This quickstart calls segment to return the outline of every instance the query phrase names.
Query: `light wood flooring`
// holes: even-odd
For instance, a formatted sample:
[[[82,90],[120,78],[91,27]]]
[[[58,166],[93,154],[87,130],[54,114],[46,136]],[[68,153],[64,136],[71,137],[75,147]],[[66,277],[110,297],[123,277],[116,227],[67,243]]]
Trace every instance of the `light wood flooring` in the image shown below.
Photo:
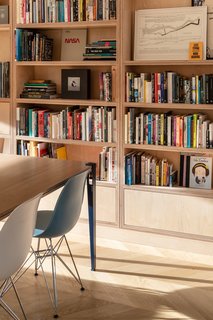
[[[113,319],[120,320],[129,320],[174,319],[183,320],[187,319],[202,320],[213,320],[213,261],[212,257],[150,247],[98,239],[97,250],[97,272],[90,271],[89,248],[84,238],[74,236],[71,246],[81,276],[86,290],[81,292],[76,282],[68,276],[64,268],[58,262],[58,275],[57,279],[58,287],[60,319],[67,320],[109,320]],[[17,282],[17,287],[29,320],[41,320],[52,319],[53,311],[47,293],[42,276],[34,277],[32,268]],[[11,290],[7,295],[5,299],[21,317],[14,295]],[[10,319],[0,307],[0,320]],[[62,248],[63,258],[68,258],[64,249]],[[45,269],[49,270],[49,264]]]

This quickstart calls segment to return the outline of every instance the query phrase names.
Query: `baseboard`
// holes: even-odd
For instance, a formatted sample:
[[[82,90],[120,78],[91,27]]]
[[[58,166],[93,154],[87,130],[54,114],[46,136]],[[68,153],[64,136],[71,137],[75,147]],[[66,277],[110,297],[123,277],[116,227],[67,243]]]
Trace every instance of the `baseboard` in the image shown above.
[[[151,246],[160,248],[176,250],[188,252],[198,254],[212,255],[213,247],[213,242],[209,242],[182,238],[156,234],[145,232],[141,232],[129,230],[103,226],[98,225],[96,229],[96,234],[97,238],[100,238],[126,242],[148,246]],[[79,222],[72,231],[75,235],[83,235],[85,239],[89,239],[88,224],[86,223]]]

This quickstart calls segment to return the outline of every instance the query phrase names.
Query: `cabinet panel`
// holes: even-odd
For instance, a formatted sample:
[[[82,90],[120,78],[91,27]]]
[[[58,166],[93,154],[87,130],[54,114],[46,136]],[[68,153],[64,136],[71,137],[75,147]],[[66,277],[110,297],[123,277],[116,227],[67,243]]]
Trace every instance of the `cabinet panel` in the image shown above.
[[[116,192],[117,194],[116,188],[110,187],[101,186],[97,186],[96,189],[96,218],[97,222],[105,223],[110,224],[116,224],[117,220],[116,215]],[[88,218],[87,205],[87,194],[85,194],[83,205],[81,213],[81,218],[86,219]]]
[[[124,221],[125,225],[137,228],[147,228],[147,232],[151,229],[158,229],[159,232],[164,231],[170,231],[171,233],[178,232],[198,235],[213,236],[213,199],[209,199],[198,197],[186,196],[172,195],[150,192],[144,192],[133,190],[125,190],[124,193]]]

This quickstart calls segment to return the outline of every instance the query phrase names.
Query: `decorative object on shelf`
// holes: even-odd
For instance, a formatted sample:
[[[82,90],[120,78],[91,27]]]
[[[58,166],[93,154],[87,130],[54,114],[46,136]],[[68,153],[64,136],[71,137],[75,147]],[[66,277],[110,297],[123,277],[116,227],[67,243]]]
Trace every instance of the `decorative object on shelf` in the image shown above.
[[[90,77],[90,70],[88,69],[62,69],[61,78],[62,81],[61,86],[61,97],[65,99],[89,99],[90,95],[89,89]]]
[[[191,156],[190,159],[190,180],[189,185],[191,188],[210,189],[212,188],[212,159],[211,157],[197,156]]]
[[[196,61],[203,60],[203,43],[201,42],[190,42],[189,45],[189,60],[194,60]]]
[[[84,53],[87,40],[87,29],[71,29],[67,30],[63,30],[62,32],[61,41],[61,60],[64,61],[78,61],[83,60],[83,55]]]
[[[135,13],[135,29],[134,52],[134,60],[188,60],[188,54],[189,42],[197,41],[203,41],[203,59],[206,59],[206,47],[207,25],[207,7],[180,7],[178,8],[167,8],[159,9],[137,10]]]
[[[0,5],[0,24],[8,24],[9,22],[9,9],[8,5]]]

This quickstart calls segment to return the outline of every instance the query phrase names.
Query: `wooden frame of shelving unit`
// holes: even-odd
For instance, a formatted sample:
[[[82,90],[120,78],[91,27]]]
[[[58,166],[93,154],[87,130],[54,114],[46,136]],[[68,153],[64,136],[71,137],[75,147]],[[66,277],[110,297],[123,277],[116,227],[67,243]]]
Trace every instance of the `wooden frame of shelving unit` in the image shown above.
[[[31,29],[38,30],[50,36],[54,39],[54,46],[53,61],[14,61],[13,66],[13,102],[14,106],[44,105],[53,110],[59,110],[70,105],[116,107],[116,120],[119,116],[119,103],[120,99],[119,86],[120,81],[119,76],[120,60],[112,61],[60,61],[61,33],[63,29],[82,29],[86,28],[88,31],[88,44],[94,40],[114,38],[117,40],[117,56],[120,57],[120,30],[119,25],[120,17],[120,1],[117,2],[117,20],[90,21],[86,21],[67,23],[42,23],[16,24],[16,7],[14,4],[13,18],[14,24],[14,28]],[[55,99],[48,100],[32,99],[21,99],[19,96],[23,87],[23,83],[30,79],[44,79],[48,78],[56,82],[58,94],[61,90],[61,68],[89,68],[91,71],[91,99],[87,100]],[[14,147],[14,152],[16,152],[16,144],[17,140],[36,141],[54,143],[62,143],[66,145],[68,159],[90,162],[98,162],[98,155],[104,146],[119,148],[119,142],[114,143],[90,142],[73,140],[38,138],[23,136],[17,136],[14,131],[15,140]],[[100,223],[104,223],[107,225],[118,226],[119,222],[119,200],[118,202],[119,183],[110,183],[102,181],[97,181],[97,192],[101,196],[97,198],[97,219]],[[114,100],[110,102],[100,101],[99,96],[98,75],[99,71],[111,71],[112,69],[116,70],[116,79],[114,79],[113,87],[115,96]],[[114,208],[113,212],[108,212],[110,219],[102,219],[98,212],[103,209],[103,200],[106,204],[103,216],[107,216],[107,201],[111,201],[109,197],[111,197]],[[15,113],[12,121],[15,125]],[[117,132],[119,131],[119,121],[117,120],[118,125]],[[117,142],[118,140],[118,133],[117,134]]]
[[[206,190],[177,187],[172,188],[168,187],[162,187],[135,185],[128,186],[124,184],[124,173],[120,174],[120,200],[122,205],[121,224],[121,228],[172,236],[195,239],[210,240],[212,233],[210,228],[206,228],[206,223],[202,224],[203,220],[212,225],[213,221],[210,213],[213,208],[213,190]],[[162,158],[166,158],[173,163],[175,168],[179,169],[179,152],[203,154],[213,157],[213,149],[199,149],[161,146],[156,145],[124,144],[124,116],[125,112],[130,106],[142,111],[165,112],[169,110],[177,111],[177,114],[186,114],[190,111],[193,112],[204,111],[213,122],[213,106],[208,104],[196,105],[192,104],[150,103],[137,103],[125,101],[125,72],[159,72],[171,70],[187,76],[194,74],[209,73],[213,68],[212,60],[200,61],[133,61],[134,39],[134,11],[141,9],[153,9],[158,8],[191,6],[191,0],[176,0],[172,1],[166,0],[126,0],[122,2],[121,13],[122,46],[121,87],[121,111],[122,115],[121,126],[121,149],[120,153],[121,161],[121,173],[125,170],[123,161],[125,154],[132,150],[146,151],[154,155]]]
[[[10,92],[10,98],[0,98],[0,108],[2,108],[0,111],[0,120],[3,124],[3,130],[0,124],[0,137],[1,143],[0,141],[2,151],[8,152],[12,151],[13,142],[14,134],[13,136],[12,125],[13,124],[12,117],[12,92]],[[0,61],[10,61],[10,83],[12,83],[12,59],[13,55],[12,54],[13,42],[12,31],[13,33],[12,26],[12,0],[1,0],[0,5],[9,5],[9,24],[0,24],[0,36],[1,46],[0,57]]]
[[[12,64],[11,72],[12,94],[10,99],[1,102],[9,103],[12,116],[11,136],[13,144],[13,152],[16,152],[16,142],[20,140],[31,141],[56,142],[66,144],[68,157],[77,160],[97,162],[98,155],[103,146],[116,147],[118,154],[118,180],[116,184],[104,182],[98,182],[97,195],[99,210],[105,212],[97,216],[100,223],[109,226],[117,227],[121,229],[128,229],[166,236],[171,236],[195,239],[210,240],[211,232],[210,227],[213,223],[213,219],[209,213],[213,209],[212,190],[205,190],[176,187],[172,188],[166,187],[157,187],[137,185],[128,186],[124,184],[124,155],[131,150],[146,150],[154,155],[166,157],[173,162],[175,167],[179,168],[179,152],[207,154],[213,157],[213,150],[146,145],[124,144],[124,114],[128,107],[133,107],[139,110],[150,110],[162,112],[171,110],[186,114],[190,109],[197,113],[201,108],[213,122],[213,105],[208,104],[198,105],[169,103],[155,104],[157,103],[144,104],[125,101],[125,71],[131,71],[158,72],[170,69],[189,76],[193,72],[199,73],[213,71],[213,60],[205,61],[133,61],[134,37],[134,13],[137,9],[191,6],[191,0],[117,0],[117,19],[112,21],[96,21],[65,23],[16,24],[16,7],[13,2],[13,22],[10,20],[10,26],[0,26],[0,32],[6,30],[11,34],[11,47],[10,60]],[[16,118],[15,106],[32,105],[45,105],[53,110],[58,110],[69,105],[94,106],[107,106],[116,108],[117,130],[117,143],[90,142],[71,140],[57,140],[24,136],[16,136],[15,128]],[[88,68],[92,70],[92,94],[90,100],[65,100],[61,99],[49,100],[21,99],[19,97],[24,81],[34,78],[50,78],[55,81],[60,92],[60,72],[61,68]],[[62,29],[88,28],[88,42],[105,37],[117,37],[117,61],[60,61],[60,39]],[[13,45],[15,28],[37,29],[52,36],[56,44],[53,61],[27,61],[22,62],[14,61],[15,51]],[[114,101],[109,102],[100,101],[98,96],[97,75],[99,71],[108,71],[112,68],[116,68],[116,79],[113,86],[116,91]],[[0,3],[10,3],[12,9],[12,0],[8,0]],[[115,207],[113,213],[109,212],[112,208]],[[10,9],[10,18],[12,13]]]

